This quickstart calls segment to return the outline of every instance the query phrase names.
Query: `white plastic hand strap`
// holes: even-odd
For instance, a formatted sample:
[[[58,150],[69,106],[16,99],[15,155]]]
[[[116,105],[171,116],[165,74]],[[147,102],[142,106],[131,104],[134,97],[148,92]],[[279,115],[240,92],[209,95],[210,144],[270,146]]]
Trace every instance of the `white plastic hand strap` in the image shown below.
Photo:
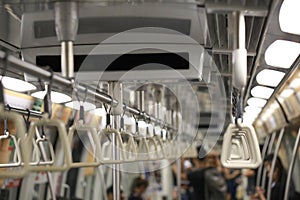
[[[0,168],[17,167],[21,166],[22,164],[21,152],[19,147],[19,143],[14,135],[10,135],[9,132],[8,133],[5,137],[1,138],[0,137],[0,141],[2,139],[11,139],[13,142],[15,148],[13,156],[13,163],[8,163],[0,164]]]
[[[101,149],[99,141],[97,134],[96,128],[94,127],[82,124],[78,124],[80,125],[74,125],[70,127],[68,137],[69,143],[69,147],[72,148],[72,143],[74,134],[76,131],[80,138],[83,137],[87,137],[89,141],[88,145],[87,142],[82,142],[84,143],[84,147],[91,153],[93,157],[93,161],[89,161],[73,162],[72,160],[71,166],[72,168],[79,167],[96,167],[100,165],[100,149]],[[81,134],[86,134],[82,137]]]
[[[122,138],[120,132],[114,129],[108,128],[101,130],[99,137],[100,143],[103,141],[104,137],[108,137],[110,139],[102,145],[100,156],[101,163],[106,164],[119,164],[124,162],[123,158],[127,157],[126,156],[124,152]],[[117,159],[113,159],[112,150],[113,148],[118,149],[120,154],[120,159],[116,160]],[[116,147],[112,142],[110,138],[113,134],[116,139],[118,143]]]
[[[30,170],[33,171],[64,171],[70,168],[70,166],[72,161],[71,152],[69,146],[65,125],[62,121],[55,119],[42,118],[42,119],[35,121],[31,122],[28,133],[28,137],[26,137],[27,142],[28,141],[32,141],[32,140],[37,132],[39,127],[54,127],[58,130],[57,131],[61,145],[63,149],[64,157],[64,163],[55,165],[55,161],[53,164],[45,165],[38,165],[30,166]],[[31,152],[31,144],[30,147],[29,152]]]
[[[142,138],[136,138],[136,142],[138,142],[138,160],[141,161],[145,161],[150,160],[150,150],[147,139],[144,137],[140,137]]]
[[[162,159],[164,159],[166,154],[165,153],[165,149],[164,144],[162,140],[163,139],[158,136],[154,136],[154,138],[157,144],[158,150],[158,157]]]
[[[32,143],[31,143],[33,148],[32,153],[32,155],[29,162],[29,165],[38,165],[40,161],[40,151],[38,146],[37,145],[35,140],[33,139],[32,138]],[[19,159],[17,153],[15,153],[14,156],[14,162],[18,162]],[[18,143],[20,146],[20,139],[18,139]],[[24,164],[24,162],[21,162],[22,167]]]
[[[53,146],[51,142],[44,136],[42,138],[38,138],[36,141],[36,143],[40,150],[41,154],[44,154],[45,157],[42,162],[40,158],[39,160],[41,161],[37,164],[42,165],[53,165],[55,161],[55,154]],[[44,148],[45,146],[42,144],[45,143],[49,150],[50,156],[49,154],[49,159],[48,159],[46,154],[47,154]],[[36,133],[38,134],[38,129]]]
[[[137,147],[133,138],[132,134],[128,133],[124,131],[122,131],[120,132],[121,136],[124,136],[128,138],[127,142],[125,143],[123,140],[123,150],[125,151],[124,154],[125,157],[122,159],[126,162],[135,161],[137,158]]]
[[[163,143],[164,148],[165,156],[166,159],[170,159],[174,158],[173,149],[173,145],[169,139],[166,139]]]
[[[229,124],[229,125],[224,135],[222,148],[221,161],[223,166],[229,168],[257,168],[261,163],[261,155],[257,138],[254,128],[250,125],[240,124],[237,128],[236,124]]]
[[[155,139],[151,137],[150,137],[148,138],[147,139],[147,140],[149,148],[149,159],[152,160],[156,160],[160,158],[159,151],[159,149],[157,143]]]
[[[19,115],[15,113],[6,111],[4,111],[3,106],[0,106],[0,119],[4,120],[5,119],[6,119],[12,123],[16,129],[16,136],[10,135],[9,136],[13,141],[16,148],[15,150],[18,158],[17,159],[17,163],[1,163],[0,166],[2,168],[10,168],[15,170],[7,170],[1,169],[0,172],[0,178],[11,178],[22,177],[26,175],[28,173],[29,169],[29,156],[28,145],[25,139],[25,126],[23,118]],[[1,140],[4,140],[7,136],[3,135]],[[20,140],[20,143],[18,144],[16,137]],[[24,163],[22,167],[18,167],[22,164],[22,162]]]

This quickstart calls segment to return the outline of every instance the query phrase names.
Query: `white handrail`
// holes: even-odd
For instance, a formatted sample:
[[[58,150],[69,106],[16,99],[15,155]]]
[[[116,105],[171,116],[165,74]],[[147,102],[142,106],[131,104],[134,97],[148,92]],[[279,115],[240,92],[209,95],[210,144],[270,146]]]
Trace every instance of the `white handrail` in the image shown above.
[[[18,114],[7,111],[4,110],[3,105],[1,105],[0,108],[0,119],[6,119],[10,121],[14,124],[14,126],[16,129],[16,134],[17,138],[21,141],[19,146],[17,140],[14,136],[10,135],[10,136],[14,141],[16,147],[18,146],[21,148],[17,151],[20,151],[20,157],[19,161],[17,165],[10,163],[1,163],[0,166],[7,168],[11,167],[12,168],[18,168],[15,170],[0,170],[0,178],[11,178],[22,177],[26,175],[28,173],[29,169],[29,164],[28,166],[29,160],[29,154],[27,141],[25,139],[25,126],[23,118],[19,115]],[[21,162],[24,162],[23,166],[19,167],[21,164]]]
[[[88,125],[84,125],[82,122],[77,125],[72,125],[74,126],[70,127],[68,137],[69,145],[70,149],[72,146],[72,142],[74,134],[77,131],[84,132],[88,135],[91,145],[92,151],[93,149],[93,154],[94,160],[90,162],[89,161],[85,162],[73,162],[73,159],[70,167],[72,168],[83,167],[96,167],[100,165],[101,164],[100,159],[100,148],[101,150],[100,144],[98,139],[97,134],[96,128]]]
[[[33,171],[62,171],[66,170],[70,168],[72,162],[72,158],[70,148],[68,148],[69,144],[66,131],[65,125],[62,121],[55,119],[42,118],[42,119],[35,121],[31,122],[28,133],[28,136],[26,137],[27,143],[33,139],[38,129],[38,127],[45,126],[52,127],[56,127],[58,132],[59,138],[63,148],[65,160],[63,164],[64,165],[53,165],[55,164],[47,165],[36,165],[30,166],[30,170]],[[28,150],[31,152],[31,150],[32,146],[30,144]]]
[[[104,128],[106,129],[102,129],[99,134],[99,138],[100,144],[103,140],[103,137],[108,136],[114,133],[119,144],[118,146],[120,149],[121,157],[120,155],[120,160],[113,160],[112,157],[111,153],[105,153],[107,152],[113,148],[115,148],[114,147],[110,139],[101,146],[101,152],[99,158],[100,158],[100,162],[104,164],[120,164],[125,162],[124,158],[126,157],[123,146],[124,146],[123,143],[121,135],[119,131],[115,129],[109,128]],[[107,154],[109,155],[106,155]]]

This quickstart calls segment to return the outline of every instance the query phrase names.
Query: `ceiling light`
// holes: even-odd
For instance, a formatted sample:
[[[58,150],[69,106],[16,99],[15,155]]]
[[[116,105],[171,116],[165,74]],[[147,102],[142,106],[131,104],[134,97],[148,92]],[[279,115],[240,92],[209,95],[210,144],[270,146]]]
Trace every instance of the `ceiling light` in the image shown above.
[[[300,87],[300,78],[296,78],[290,82],[289,87],[290,88],[291,88],[295,89]]]
[[[274,70],[264,69],[257,74],[256,79],[259,84],[274,87],[276,87],[280,82],[286,73]]]
[[[0,76],[0,79],[2,79],[2,83],[4,88],[18,92],[25,92],[38,89],[34,85],[25,81],[15,78],[4,76]]]
[[[271,44],[267,49],[265,53],[265,60],[268,65],[281,68],[290,68],[293,63],[299,55],[300,53],[300,43],[293,42],[284,40],[277,40]]]
[[[80,105],[81,105],[80,101],[71,101],[73,102],[69,102],[64,105],[73,109],[78,110],[80,109]],[[88,102],[83,102],[83,106],[85,111],[89,111],[94,109],[97,107],[93,104]]]
[[[243,119],[243,123],[248,124],[253,124],[253,123],[255,120],[255,118],[251,118],[245,117]]]
[[[294,90],[292,89],[286,89],[282,91],[279,95],[279,96],[283,98],[287,98],[293,94],[294,92]]]
[[[300,18],[300,14],[299,10],[300,6],[300,1],[298,0],[284,0],[281,6],[279,14],[279,24],[282,31],[285,32],[289,33],[296,34],[300,35],[300,27],[297,22]]]
[[[254,86],[256,87],[252,88],[251,93],[252,96],[259,98],[267,99],[270,98],[270,97],[272,94],[274,90],[275,89],[267,88],[269,87],[259,86]]]
[[[247,113],[256,114],[260,113],[262,109],[257,107],[251,106],[247,106],[246,105],[245,110]]]
[[[129,117],[125,115],[124,116],[124,124],[127,125],[133,125],[131,126],[135,125],[136,122],[135,121],[134,117]]]
[[[59,92],[51,91],[51,101],[54,103],[62,103],[67,102],[72,100],[71,97],[65,94]],[[44,99],[44,98],[46,94],[46,91],[37,91],[39,92],[35,92],[30,95],[32,96],[40,99]]]
[[[250,98],[249,98],[247,102],[249,106],[253,106],[260,107],[260,108],[264,107],[267,102],[265,99],[258,98],[252,97]]]
[[[139,128],[146,128],[148,125],[145,121],[141,120],[139,120],[138,123]]]
[[[103,117],[106,117],[106,112],[104,108],[97,108],[89,111],[95,115]]]

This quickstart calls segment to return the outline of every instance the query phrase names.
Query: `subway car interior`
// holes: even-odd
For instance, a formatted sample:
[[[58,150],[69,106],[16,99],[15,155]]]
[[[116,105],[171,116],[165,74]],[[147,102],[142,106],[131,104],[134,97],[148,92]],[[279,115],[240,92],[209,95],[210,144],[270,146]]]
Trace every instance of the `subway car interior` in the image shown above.
[[[157,200],[291,200],[300,200],[300,23],[300,0],[0,0],[0,200]]]

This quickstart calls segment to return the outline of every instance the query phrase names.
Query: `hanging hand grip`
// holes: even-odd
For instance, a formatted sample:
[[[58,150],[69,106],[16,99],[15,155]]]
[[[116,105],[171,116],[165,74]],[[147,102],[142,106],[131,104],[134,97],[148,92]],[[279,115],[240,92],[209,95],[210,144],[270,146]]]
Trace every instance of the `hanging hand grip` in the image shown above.
[[[150,151],[148,143],[146,138],[144,137],[140,137],[142,138],[136,138],[137,141],[139,141],[138,148],[138,160],[141,161],[145,161],[150,160],[150,153],[149,153]]]
[[[4,111],[3,106],[1,106],[0,109],[0,119],[6,119],[13,123],[15,128],[16,128],[16,135],[19,140],[20,140],[20,144],[18,145],[17,139],[12,135],[8,136],[13,139],[16,149],[17,157],[19,157],[17,163],[2,163],[1,162],[0,167],[9,168],[18,168],[15,170],[0,170],[0,178],[11,178],[22,177],[26,175],[29,169],[29,156],[28,145],[24,137],[25,135],[25,126],[23,118],[19,115],[15,113]],[[22,167],[19,167],[21,164],[22,161],[24,163]]]
[[[41,151],[43,151],[43,149],[41,149],[42,143],[46,143],[49,145],[47,145],[49,149],[50,157],[51,159],[49,160],[39,161],[38,165],[53,165],[55,161],[55,154],[53,146],[49,140],[48,142],[48,139],[44,137],[40,138],[39,137],[36,141],[37,146],[40,146]]]
[[[112,151],[110,151],[114,146],[112,142],[110,140],[103,144],[102,147],[100,155],[100,162],[104,164],[119,164],[124,162],[124,160],[123,160],[126,156],[124,152],[123,146],[124,146],[120,132],[114,129],[108,128],[101,130],[99,137],[100,142],[102,141],[104,136],[108,136],[114,134],[119,145],[118,146],[120,150],[118,151],[121,153],[120,158],[119,160],[114,160],[112,155]]]
[[[71,166],[72,168],[81,167],[96,167],[100,165],[100,149],[101,149],[98,137],[97,136],[97,132],[95,128],[87,125],[80,124],[78,125],[73,125],[69,130],[68,138],[70,149],[72,146],[72,142],[74,134],[77,130],[78,135],[84,132],[85,135],[86,133],[88,137],[92,148],[85,146],[89,152],[92,149],[94,160],[90,162],[82,162],[84,161],[78,162],[73,162],[72,160]]]
[[[229,124],[229,125],[224,135],[222,148],[221,161],[223,166],[229,168],[257,168],[261,163],[261,156],[258,142],[257,138],[256,133],[253,127],[249,125],[241,124],[240,123],[238,127],[234,124]]]
[[[31,122],[29,129],[27,140],[27,141],[31,141],[38,129],[38,127],[44,126],[45,127],[55,127],[57,130],[59,137],[63,149],[65,160],[64,158],[64,163],[61,165],[53,165],[55,164],[49,165],[44,165],[30,166],[30,170],[33,171],[63,171],[69,169],[72,161],[71,152],[69,148],[68,149],[69,143],[67,137],[66,129],[64,124],[62,121],[55,119],[51,119],[43,118],[39,120]],[[31,151],[31,145],[30,147],[30,153]]]
[[[123,131],[119,133],[122,135],[120,136],[124,136],[129,138],[128,139],[127,143],[123,142],[123,150],[125,151],[124,154],[125,157],[122,159],[126,162],[135,161],[137,158],[137,148],[134,140],[132,134],[128,133],[124,131]]]
[[[32,138],[32,143],[31,143],[33,146],[32,155],[29,162],[29,165],[38,165],[40,161],[40,152],[35,140],[33,139]],[[14,156],[13,160],[15,161],[13,162],[18,162],[18,158],[19,159],[17,154],[15,152]],[[18,144],[20,145],[20,140],[18,140]],[[24,163],[24,162],[22,162],[21,164],[23,167]]]
[[[19,144],[15,136],[13,135],[9,135],[9,134],[4,138],[7,139],[12,139],[13,143],[14,143],[15,149],[13,157],[13,161],[15,162],[12,163],[8,163],[0,164],[0,168],[17,167],[21,166],[22,165],[22,161],[21,152],[19,146]],[[3,139],[2,137],[0,140]]]

